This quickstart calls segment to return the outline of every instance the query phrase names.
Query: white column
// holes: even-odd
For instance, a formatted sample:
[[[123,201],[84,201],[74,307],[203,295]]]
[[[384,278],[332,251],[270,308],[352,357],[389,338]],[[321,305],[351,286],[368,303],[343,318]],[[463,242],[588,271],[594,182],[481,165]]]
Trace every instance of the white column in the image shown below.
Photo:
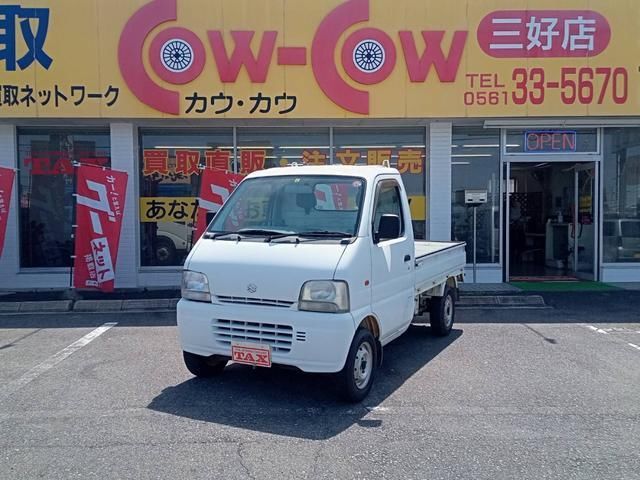
[[[135,185],[138,170],[137,135],[137,129],[133,124],[125,123],[111,123],[110,128],[111,154],[111,167],[115,170],[126,171],[128,175],[126,198],[116,270],[115,288],[134,288],[138,286],[138,280],[137,276],[139,263],[137,237],[138,231],[137,210],[138,200],[137,189]]]
[[[0,288],[6,289],[16,287],[16,279],[19,269],[19,244],[18,203],[19,199],[18,194],[18,174],[16,171],[16,181],[14,182],[5,240],[4,248],[0,260]],[[16,169],[18,165],[17,158],[16,129],[14,125],[0,124],[0,166]]]
[[[429,191],[428,207],[429,215],[429,239],[444,241],[451,239],[451,197],[452,193],[451,174],[451,152],[452,124],[447,122],[434,122],[429,125]]]

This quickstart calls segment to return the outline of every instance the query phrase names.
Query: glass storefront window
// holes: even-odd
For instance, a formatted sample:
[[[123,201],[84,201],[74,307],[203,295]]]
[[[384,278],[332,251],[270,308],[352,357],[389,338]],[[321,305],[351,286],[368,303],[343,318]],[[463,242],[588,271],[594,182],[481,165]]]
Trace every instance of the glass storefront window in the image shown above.
[[[387,159],[390,165],[401,172],[404,185],[410,200],[410,204],[414,234],[417,239],[424,239],[426,234],[426,182],[425,178],[426,160],[425,128],[420,126],[415,128],[335,128],[333,136],[334,142],[334,149],[333,156],[335,164],[352,165],[380,165]]]
[[[323,128],[289,128],[285,129],[279,128],[239,128],[237,132],[239,164],[238,172],[244,175],[263,168],[270,168],[280,166],[286,166],[292,163],[314,165],[324,165],[329,163],[329,128]]]
[[[20,245],[20,264],[22,268],[70,267],[73,248],[72,232],[74,175],[73,162],[110,167],[110,135],[108,130],[74,129],[42,129],[20,128],[18,133]]]
[[[500,215],[500,194],[499,190],[500,174],[500,137],[498,131],[472,127],[454,127],[452,137],[452,240],[467,242],[467,261],[472,264],[473,256],[473,208],[465,206],[464,191],[470,189],[486,190],[488,202],[477,208],[477,246],[476,253],[477,263],[499,263]]]
[[[533,129],[525,130],[507,130],[506,146],[505,150],[507,154],[561,154],[594,153],[598,153],[598,134],[597,129],[571,129],[573,130],[561,129],[554,130],[548,129]]]
[[[140,135],[141,152],[140,157],[140,192],[141,266],[181,266],[193,243],[193,224],[195,219],[196,199],[199,193],[200,166],[230,171],[234,169],[233,146],[233,129],[198,131],[190,130],[185,131],[171,130],[141,130]]]
[[[616,128],[604,130],[603,161],[604,204],[603,217],[603,262],[612,263],[640,262],[640,128]]]

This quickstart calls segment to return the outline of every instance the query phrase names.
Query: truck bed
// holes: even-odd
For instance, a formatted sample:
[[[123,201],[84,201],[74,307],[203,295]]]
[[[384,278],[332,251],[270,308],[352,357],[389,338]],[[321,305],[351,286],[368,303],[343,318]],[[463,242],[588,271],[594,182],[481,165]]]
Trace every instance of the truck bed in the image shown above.
[[[444,282],[450,277],[462,274],[466,263],[465,242],[445,242],[425,241],[415,240],[415,283],[416,295],[427,291]]]

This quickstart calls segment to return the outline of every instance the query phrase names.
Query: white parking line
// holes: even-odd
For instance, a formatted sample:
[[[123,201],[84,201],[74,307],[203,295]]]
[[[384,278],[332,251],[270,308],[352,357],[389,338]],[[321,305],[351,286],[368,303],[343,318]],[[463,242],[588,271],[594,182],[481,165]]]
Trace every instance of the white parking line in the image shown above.
[[[587,328],[598,333],[606,334],[610,333],[605,330],[601,329],[591,325],[587,325]]]
[[[609,331],[596,327],[592,325],[587,325],[583,324],[581,325],[585,327],[594,332],[600,333],[602,334],[609,335],[610,331],[615,333],[616,328],[612,328],[608,329]],[[625,343],[629,346],[635,349],[640,351],[640,346],[633,343],[627,342],[619,338],[616,338],[615,335],[608,337],[616,343],[621,344]],[[632,333],[640,333],[640,332],[636,332],[630,331]],[[623,333],[628,333],[627,331]]]
[[[33,368],[20,377],[0,387],[0,401],[12,394],[64,360],[78,350],[85,346],[116,325],[118,322],[108,322],[97,328],[47,359],[43,362]]]

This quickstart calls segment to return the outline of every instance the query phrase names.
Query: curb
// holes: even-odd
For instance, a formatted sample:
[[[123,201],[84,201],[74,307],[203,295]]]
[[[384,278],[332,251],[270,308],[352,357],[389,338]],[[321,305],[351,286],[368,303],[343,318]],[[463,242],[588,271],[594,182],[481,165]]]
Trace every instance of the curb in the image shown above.
[[[50,313],[82,313],[137,312],[171,312],[176,310],[179,298],[169,298],[165,299],[100,300],[73,300],[13,302],[0,302],[0,315]],[[541,295],[483,295],[477,296],[463,295],[456,304],[462,309],[479,308],[549,308]]]
[[[458,306],[464,308],[549,308],[546,304],[543,297],[539,295],[502,295],[480,296],[473,296],[468,295],[461,296],[458,302]]]
[[[12,302],[0,302],[0,315],[49,313],[98,313],[121,312],[175,311],[179,298],[171,299],[146,299],[124,300],[79,300],[75,301],[71,300]]]

